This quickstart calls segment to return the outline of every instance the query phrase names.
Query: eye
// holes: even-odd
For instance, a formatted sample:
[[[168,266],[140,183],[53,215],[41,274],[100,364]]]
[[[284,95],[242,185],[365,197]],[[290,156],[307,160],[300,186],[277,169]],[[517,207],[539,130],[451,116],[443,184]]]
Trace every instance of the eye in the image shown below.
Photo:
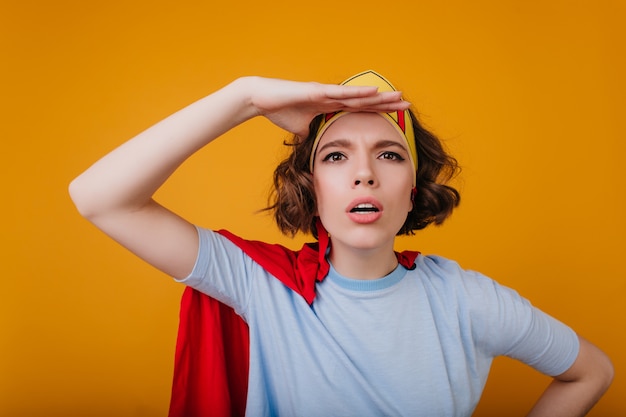
[[[345,159],[345,155],[339,152],[331,152],[323,158],[322,162],[337,162],[342,160]]]
[[[399,154],[395,152],[387,151],[385,151],[380,154],[379,158],[388,160],[397,161],[404,161],[405,159]]]

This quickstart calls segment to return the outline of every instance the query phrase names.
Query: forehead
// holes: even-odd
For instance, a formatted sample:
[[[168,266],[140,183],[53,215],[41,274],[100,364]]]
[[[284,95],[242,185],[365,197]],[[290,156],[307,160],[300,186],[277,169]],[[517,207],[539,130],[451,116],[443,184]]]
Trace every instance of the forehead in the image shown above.
[[[319,145],[332,140],[339,139],[381,139],[397,141],[403,143],[404,139],[400,134],[385,117],[378,113],[372,113],[363,112],[359,113],[348,113],[335,121],[329,126],[320,139]]]

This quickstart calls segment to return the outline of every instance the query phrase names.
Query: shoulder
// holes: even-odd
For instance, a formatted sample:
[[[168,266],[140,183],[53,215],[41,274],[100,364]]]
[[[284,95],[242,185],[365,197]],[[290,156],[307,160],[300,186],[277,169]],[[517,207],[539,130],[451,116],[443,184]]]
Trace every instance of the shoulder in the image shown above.
[[[216,247],[237,252],[242,252],[254,259],[265,256],[270,258],[275,257],[288,257],[298,253],[284,246],[256,240],[251,240],[243,238],[227,230],[222,229],[218,230],[214,230],[199,226],[195,226],[199,235],[201,243],[209,246],[209,249]]]
[[[470,288],[474,286],[489,288],[497,283],[494,280],[476,271],[465,269],[456,261],[437,255],[425,255],[419,256],[416,260],[416,271],[423,279],[449,286],[460,286]]]
[[[525,309],[529,307],[529,302],[520,296],[518,292],[477,271],[465,269],[455,261],[435,255],[419,256],[416,262],[416,268],[417,278],[427,291],[436,293],[456,300],[456,302],[477,313],[492,314],[506,304],[510,309],[518,306]]]
[[[320,270],[319,253],[315,244],[306,244],[297,252],[279,244],[275,244],[259,241],[244,239],[225,230],[214,232],[201,229],[201,233],[213,235],[215,239],[219,239],[229,242],[224,246],[231,246],[231,250],[237,251],[253,264],[277,279],[288,287],[304,297],[310,304],[315,296],[315,280]]]

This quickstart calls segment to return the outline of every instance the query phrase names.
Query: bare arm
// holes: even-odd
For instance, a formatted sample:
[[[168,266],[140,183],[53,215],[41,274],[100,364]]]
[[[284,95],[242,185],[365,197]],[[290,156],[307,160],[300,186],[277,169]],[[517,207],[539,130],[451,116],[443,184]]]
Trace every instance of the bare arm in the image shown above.
[[[151,196],[189,156],[228,130],[253,117],[263,115],[279,126],[296,134],[307,135],[309,122],[316,114],[339,110],[376,111],[406,108],[409,104],[400,100],[399,93],[377,93],[374,87],[352,87],[295,82],[254,77],[244,77],[234,82],[172,115],[148,129],[102,158],[73,181],[70,186],[70,195],[80,213],[108,235],[151,264],[170,275],[183,278],[192,270],[197,252],[197,233],[192,225],[154,201]]]
[[[608,357],[598,348],[583,338],[579,337],[580,343],[580,350],[577,358],[573,365],[564,373],[556,377],[544,392],[529,414],[529,417],[549,416],[554,417],[566,416],[570,417],[586,415],[608,388],[613,378],[613,367]]]

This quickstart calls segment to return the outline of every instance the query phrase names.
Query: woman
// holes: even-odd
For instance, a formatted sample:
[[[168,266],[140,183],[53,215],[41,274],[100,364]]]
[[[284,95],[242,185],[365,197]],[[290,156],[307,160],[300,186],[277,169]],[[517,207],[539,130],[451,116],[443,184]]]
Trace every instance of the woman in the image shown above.
[[[404,415],[409,416],[470,415],[478,402],[493,358],[501,354],[516,358],[555,378],[528,415],[563,416],[584,415],[607,389],[612,377],[612,364],[602,352],[561,323],[538,310],[514,292],[477,273],[463,270],[454,262],[441,258],[393,252],[394,236],[420,229],[432,222],[441,223],[458,203],[458,193],[444,182],[455,169],[454,160],[444,153],[438,140],[418,124],[399,93],[381,76],[368,70],[349,79],[342,85],[326,85],[250,77],[242,78],[158,123],[97,162],[71,184],[70,193],[80,212],[103,231],[148,262],[183,282],[231,307],[249,325],[250,357],[246,412],[250,416]],[[260,114],[295,135],[291,156],[277,168],[275,202],[273,206],[278,225],[285,232],[310,231],[319,238],[319,247],[308,246],[297,252],[196,227],[153,201],[152,195],[185,159],[220,135],[243,122]]]

